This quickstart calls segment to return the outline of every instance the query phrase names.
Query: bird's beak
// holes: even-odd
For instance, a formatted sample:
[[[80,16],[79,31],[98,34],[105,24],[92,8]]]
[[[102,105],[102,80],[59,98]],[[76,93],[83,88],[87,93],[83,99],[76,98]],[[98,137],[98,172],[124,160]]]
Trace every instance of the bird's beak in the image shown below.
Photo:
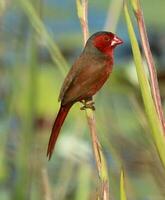
[[[123,40],[118,37],[115,35],[111,43],[111,47],[112,45],[114,47],[123,43]]]

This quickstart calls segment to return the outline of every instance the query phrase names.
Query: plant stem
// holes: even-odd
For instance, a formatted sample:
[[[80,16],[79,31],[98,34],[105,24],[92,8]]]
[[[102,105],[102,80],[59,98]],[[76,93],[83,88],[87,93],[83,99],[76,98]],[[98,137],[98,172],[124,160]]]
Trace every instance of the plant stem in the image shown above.
[[[154,102],[158,115],[163,127],[164,133],[165,136],[165,123],[163,111],[162,106],[159,89],[157,77],[157,74],[154,62],[151,51],[148,39],[147,34],[146,28],[144,20],[143,13],[139,0],[136,0],[133,5],[133,6],[139,29],[141,40],[144,53],[147,63],[150,76],[150,82],[152,94]]]
[[[96,133],[96,123],[94,113],[92,109],[86,109],[86,115],[89,127],[92,140],[93,151],[94,153],[96,164],[98,172],[101,182],[101,194],[100,196],[102,200],[108,200],[110,199],[109,194],[109,180],[107,166],[105,158],[103,154],[101,146]],[[78,14],[82,28],[83,35],[84,41],[84,46],[89,36],[88,26],[87,15],[88,1],[86,0],[77,0],[77,6]]]
[[[117,31],[116,30],[116,29],[119,19],[121,13],[123,0],[114,0],[110,1],[110,6],[109,6],[107,18],[104,26],[104,29],[108,31],[109,30],[113,32]]]
[[[33,6],[30,2],[29,0],[17,0],[17,1],[24,11],[27,16],[28,16],[29,20],[31,23],[34,29],[38,35],[39,36],[41,37],[45,44],[46,44],[51,56],[53,61],[57,66],[62,74],[65,75],[68,68],[68,65],[60,50],[55,42],[47,31],[43,23],[38,15],[37,15]]]
[[[125,176],[124,175],[124,171],[125,170],[121,169],[120,176],[120,200],[127,200],[125,188],[125,180],[124,182]]]
[[[46,168],[42,168],[41,170],[42,184],[43,189],[44,193],[43,196],[44,194],[43,199],[46,200],[52,200],[52,198],[50,186],[48,175]]]
[[[159,119],[154,102],[152,96],[150,85],[144,68],[142,62],[142,58],[137,40],[135,34],[135,33],[130,16],[128,9],[127,2],[126,0],[124,2],[124,10],[125,18],[129,35],[131,43],[132,49],[135,65],[140,87],[143,100],[149,125],[150,125],[152,132],[152,137],[158,152],[161,161],[165,169],[165,142],[163,133],[163,129],[161,121]]]
[[[98,138],[96,132],[96,123],[94,114],[93,110],[89,109],[86,109],[86,114],[89,127],[92,140],[93,149],[96,162],[96,164],[99,176],[101,180],[101,199],[104,200],[109,200],[109,182],[107,166],[105,158],[102,151],[102,147],[101,146]]]
[[[79,19],[81,24],[83,34],[83,38],[84,46],[89,36],[88,21],[88,12],[87,14],[88,8],[88,0],[76,0],[77,6],[77,11]]]

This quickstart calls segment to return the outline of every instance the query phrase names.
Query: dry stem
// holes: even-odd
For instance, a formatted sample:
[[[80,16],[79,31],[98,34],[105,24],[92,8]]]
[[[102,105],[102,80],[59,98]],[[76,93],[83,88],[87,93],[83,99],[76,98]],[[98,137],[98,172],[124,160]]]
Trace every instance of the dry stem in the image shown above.
[[[101,200],[109,200],[109,181],[107,169],[106,161],[102,152],[102,149],[97,136],[96,131],[96,124],[95,120],[94,111],[91,109],[86,109],[86,114],[89,127],[91,135],[92,140],[92,144],[98,172],[101,182],[101,190],[102,192],[100,196],[101,196]],[[88,0],[77,0],[78,15],[79,17],[82,28],[83,35],[84,39],[84,46],[89,36],[88,26],[87,13],[88,4]]]

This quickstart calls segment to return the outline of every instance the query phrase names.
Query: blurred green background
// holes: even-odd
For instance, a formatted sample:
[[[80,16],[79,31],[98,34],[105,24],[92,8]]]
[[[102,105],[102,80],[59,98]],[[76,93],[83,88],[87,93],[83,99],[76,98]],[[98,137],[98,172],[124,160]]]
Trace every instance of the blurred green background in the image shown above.
[[[96,199],[97,192],[95,188],[99,188],[99,182],[92,151],[91,140],[84,111],[80,111],[81,104],[77,103],[71,110],[64,124],[51,161],[46,158],[46,151],[52,125],[59,108],[58,97],[61,85],[64,79],[63,66],[58,67],[52,57],[53,51],[47,41],[44,33],[39,30],[35,23],[35,14],[43,22],[45,30],[58,46],[67,62],[68,67],[67,71],[81,51],[83,43],[81,27],[77,15],[75,0],[66,1],[62,0],[28,0],[0,0],[0,129],[0,200],[29,200],[91,200]],[[95,97],[97,130],[108,164],[111,196],[115,199],[119,199],[119,179],[121,165],[124,169],[126,181],[126,191],[129,200],[163,200],[165,196],[165,173],[162,168],[160,161],[152,141],[145,114],[132,57],[131,48],[121,6],[121,1],[112,1],[89,0],[89,28],[91,33],[102,30],[112,30],[117,25],[117,34],[125,41],[124,45],[115,50],[115,65],[112,75],[104,87]],[[144,0],[142,4],[151,47],[158,71],[158,77],[163,105],[165,106],[165,0]],[[30,2],[35,9],[33,15],[24,2]]]

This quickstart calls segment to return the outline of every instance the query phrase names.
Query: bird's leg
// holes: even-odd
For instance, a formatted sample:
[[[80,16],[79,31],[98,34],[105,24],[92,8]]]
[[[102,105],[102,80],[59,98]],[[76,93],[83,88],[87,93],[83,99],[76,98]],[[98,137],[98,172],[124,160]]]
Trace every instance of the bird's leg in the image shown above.
[[[81,110],[85,110],[87,108],[91,108],[89,109],[95,110],[93,98],[92,100],[92,97],[89,97],[85,99],[80,101],[83,105],[80,109]]]

